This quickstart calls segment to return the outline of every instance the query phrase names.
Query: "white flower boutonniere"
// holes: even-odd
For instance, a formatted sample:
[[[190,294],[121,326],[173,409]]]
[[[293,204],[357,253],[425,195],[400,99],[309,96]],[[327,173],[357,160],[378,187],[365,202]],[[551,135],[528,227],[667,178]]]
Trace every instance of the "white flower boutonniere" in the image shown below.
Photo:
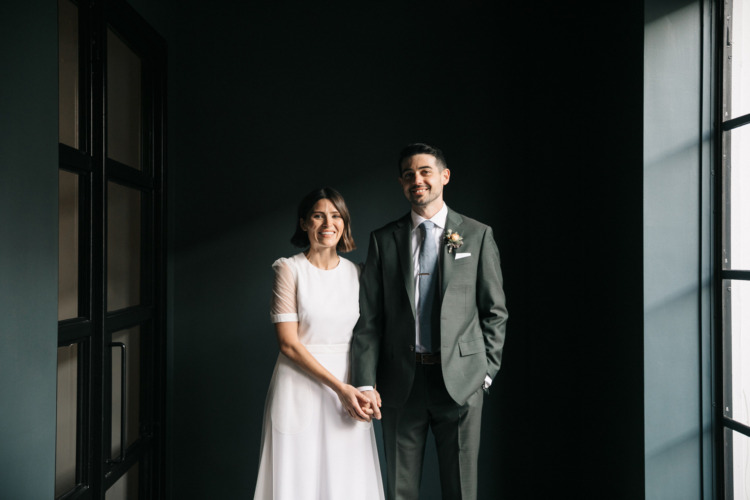
[[[451,229],[447,229],[444,237],[446,246],[449,253],[452,253],[453,250],[460,248],[463,244],[463,238],[456,232]]]

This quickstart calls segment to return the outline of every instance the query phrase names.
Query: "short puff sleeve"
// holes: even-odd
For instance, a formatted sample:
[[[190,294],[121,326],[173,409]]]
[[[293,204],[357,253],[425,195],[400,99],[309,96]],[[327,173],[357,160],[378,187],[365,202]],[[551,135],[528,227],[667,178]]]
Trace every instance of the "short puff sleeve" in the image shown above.
[[[295,275],[289,262],[285,259],[279,259],[273,263],[272,267],[275,273],[271,301],[271,320],[273,323],[286,322],[298,322],[296,291],[296,282]]]

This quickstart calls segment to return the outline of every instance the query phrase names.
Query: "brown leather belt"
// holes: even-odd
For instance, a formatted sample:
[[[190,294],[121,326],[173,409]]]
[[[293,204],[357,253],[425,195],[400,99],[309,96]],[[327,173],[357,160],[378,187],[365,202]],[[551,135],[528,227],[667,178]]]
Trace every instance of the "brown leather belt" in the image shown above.
[[[431,365],[440,364],[441,360],[439,351],[438,353],[416,353],[416,363],[426,365]]]

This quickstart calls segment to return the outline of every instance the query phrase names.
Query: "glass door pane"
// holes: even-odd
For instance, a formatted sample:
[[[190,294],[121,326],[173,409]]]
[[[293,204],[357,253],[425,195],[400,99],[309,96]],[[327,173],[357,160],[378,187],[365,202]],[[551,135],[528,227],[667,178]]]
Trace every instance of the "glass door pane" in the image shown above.
[[[141,240],[141,191],[130,188],[109,181],[108,186],[107,239],[107,310],[112,311],[140,304]]]
[[[107,154],[109,158],[139,170],[141,169],[142,106],[141,89],[141,59],[109,28],[107,34]]]
[[[112,345],[112,400],[111,437],[111,457],[117,457],[123,450],[121,438],[125,437],[125,449],[139,439],[140,417],[140,393],[141,385],[140,358],[141,354],[140,343],[140,326],[128,329],[120,331],[112,335],[112,343],[121,345]],[[125,356],[125,367],[123,372],[122,356],[124,350]],[[124,384],[125,393],[121,392]],[[123,373],[125,374],[123,385]],[[125,419],[123,424],[123,414]]]
[[[747,395],[750,391],[750,365],[745,361],[750,359],[750,281],[730,280],[724,280],[724,351],[725,377],[724,400],[725,404],[724,415],[746,425],[750,425],[750,418]]]
[[[55,498],[75,487],[76,482],[77,443],[78,431],[77,421],[78,417],[78,358],[79,350],[77,344],[58,348],[57,408],[56,468],[55,481]]]
[[[111,487],[107,491],[105,497],[106,500],[137,500],[139,497],[139,464],[136,464],[132,467]]]
[[[59,27],[58,31],[59,45],[59,142],[74,148],[79,149],[79,40],[78,7],[69,0],[58,0],[58,17]]]
[[[59,268],[58,295],[58,321],[79,316],[78,306],[79,290],[79,175],[59,169],[59,246],[58,250]]]
[[[727,499],[747,499],[750,486],[750,438],[740,433],[729,429],[725,429],[725,493],[724,497]]]
[[[724,169],[729,189],[727,200],[725,217],[728,221],[726,228],[729,248],[725,249],[726,255],[725,268],[737,270],[750,270],[750,196],[747,195],[750,191],[750,125],[746,125],[725,133],[724,142],[725,146],[726,164]]]
[[[750,3],[741,1],[726,2],[726,30],[728,41],[724,60],[725,96],[725,108],[724,120],[750,114]]]

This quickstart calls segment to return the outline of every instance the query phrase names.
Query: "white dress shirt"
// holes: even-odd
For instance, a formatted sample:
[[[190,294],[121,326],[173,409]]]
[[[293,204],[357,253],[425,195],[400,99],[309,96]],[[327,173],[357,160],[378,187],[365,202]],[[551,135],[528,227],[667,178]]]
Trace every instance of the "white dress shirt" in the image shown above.
[[[434,244],[436,245],[438,258],[438,270],[443,257],[440,244],[446,228],[446,222],[448,211],[447,205],[444,202],[442,208],[430,219],[426,219],[413,211],[411,213],[412,226],[411,235],[411,247],[413,267],[413,272],[415,288],[414,299],[418,309],[419,301],[419,258],[422,241],[422,236],[418,226],[426,220],[429,220],[437,226],[432,230],[432,235],[435,240]],[[426,351],[421,342],[419,321],[415,321],[415,351],[421,353]],[[435,346],[438,351],[440,346]]]

